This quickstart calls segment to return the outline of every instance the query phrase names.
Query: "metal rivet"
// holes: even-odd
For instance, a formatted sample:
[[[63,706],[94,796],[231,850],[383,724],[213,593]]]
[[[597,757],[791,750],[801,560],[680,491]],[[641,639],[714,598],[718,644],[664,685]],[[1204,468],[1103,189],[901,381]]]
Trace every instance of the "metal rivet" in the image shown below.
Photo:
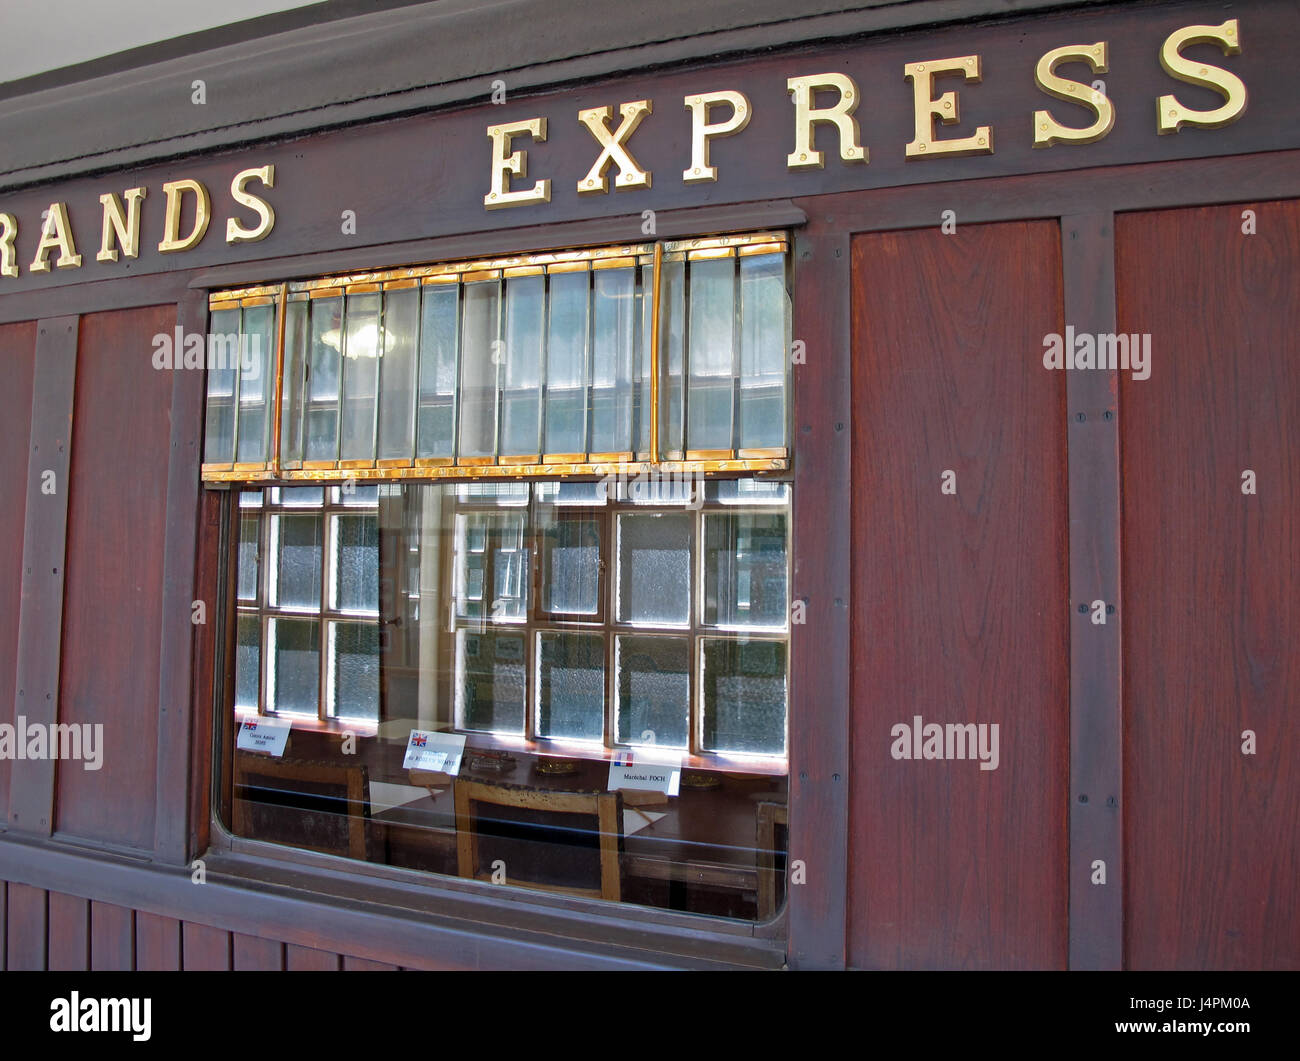
[[[835,422],[834,428],[837,432],[842,431],[844,426],[842,422]]]
[[[1080,794],[1078,799],[1081,804],[1084,804],[1088,803],[1088,796],[1085,794]]]
[[[1107,605],[1105,610],[1107,615],[1114,614],[1115,610],[1115,605]]]
[[[1107,800],[1107,806],[1113,808],[1117,806],[1117,798],[1113,796],[1109,796]]]
[[[1103,414],[1103,419],[1108,422],[1112,420],[1114,415],[1112,410],[1106,410]]]
[[[1081,423],[1086,421],[1086,413],[1080,412],[1076,414],[1076,421]]]
[[[840,775],[837,773],[833,773],[832,778],[833,782],[838,782],[840,779]]]
[[[1081,614],[1085,614],[1087,611],[1087,605],[1082,603],[1078,607],[1078,612]]]

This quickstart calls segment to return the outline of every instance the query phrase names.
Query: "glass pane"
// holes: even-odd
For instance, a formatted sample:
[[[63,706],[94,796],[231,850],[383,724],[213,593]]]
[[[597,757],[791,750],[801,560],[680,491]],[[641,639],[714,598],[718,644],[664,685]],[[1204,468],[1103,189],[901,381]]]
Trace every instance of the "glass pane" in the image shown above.
[[[455,437],[455,397],[457,373],[459,285],[429,285],[423,288],[420,336],[420,372],[417,457],[452,457]]]
[[[457,681],[456,689],[458,713],[462,728],[522,735],[524,729],[524,712],[526,689],[525,635],[521,633],[474,632],[462,629],[457,632],[456,659]]]
[[[690,687],[690,639],[683,637],[656,637],[636,635],[616,638],[616,742],[682,748],[688,745]]]
[[[328,676],[330,688],[330,716],[373,721],[378,721],[380,646],[378,623],[329,623],[329,655]]]
[[[240,509],[247,508],[259,509],[262,505],[263,495],[262,491],[259,487],[258,489],[242,490],[239,495],[239,505]]]
[[[269,620],[269,649],[272,663],[268,676],[267,709],[271,711],[317,716],[319,697],[319,622],[314,619],[288,619],[276,617]]]
[[[272,515],[271,536],[271,552],[276,561],[269,573],[269,597],[271,606],[290,608],[319,608],[321,596],[322,522],[320,515],[277,515]]]
[[[594,271],[592,394],[590,453],[630,452],[632,448],[632,382],[634,363],[634,333],[638,318],[638,307],[635,300],[636,270],[631,267]]]
[[[590,273],[585,272],[551,274],[550,279],[546,367],[545,452],[550,453],[586,453],[586,391],[588,380],[588,325]]]
[[[465,284],[463,288],[463,302],[459,455],[463,457],[494,456],[496,452],[498,365],[500,359],[498,308],[500,287],[496,281]]]
[[[737,480],[710,480],[705,483],[705,501],[719,503],[725,505],[788,504],[789,496],[789,485],[785,483],[753,479],[739,479]]]
[[[238,556],[238,583],[237,596],[239,600],[256,600],[258,588],[258,538],[261,521],[259,516],[255,514],[240,516]]]
[[[788,326],[788,302],[785,284],[785,263],[783,254],[772,254],[740,258],[741,309],[739,446],[744,448],[785,446],[785,381]]]
[[[390,290],[384,293],[383,328],[383,353],[380,359],[380,392],[378,420],[378,459],[410,459],[414,453],[414,402],[415,362],[419,323],[419,288]]]
[[[786,644],[778,642],[705,639],[702,644],[702,747],[708,751],[784,754],[787,706],[786,683]]]
[[[657,625],[688,624],[690,613],[692,515],[685,513],[639,513],[618,516],[618,564],[617,615],[620,622]]]
[[[787,575],[786,516],[782,513],[735,512],[706,513],[704,536],[704,622],[709,625],[785,629],[787,625]]]
[[[528,551],[523,547],[525,513],[493,513],[489,512],[457,515],[457,553],[458,559],[456,585],[457,615],[462,618],[508,622],[523,621],[527,611],[528,569]]]
[[[331,487],[331,499],[333,503],[348,506],[366,506],[373,507],[378,504],[379,490],[379,484],[363,484],[352,481],[342,487]]]
[[[379,519],[376,515],[344,515],[332,517],[332,528],[336,550],[331,575],[331,606],[337,611],[378,614],[379,540]]]
[[[305,460],[336,460],[338,456],[338,409],[340,366],[342,341],[342,298],[335,297],[311,300],[310,351],[306,389],[307,399]]]
[[[275,322],[275,306],[268,305],[244,308],[240,350],[239,395],[237,462],[266,462],[269,458],[269,431],[268,396],[273,382],[268,377],[274,370],[274,342],[272,330]]]
[[[208,370],[204,460],[208,463],[231,463],[234,459],[234,394],[238,364],[239,310],[219,310],[210,315],[209,347],[213,354],[212,363]],[[221,357],[215,356],[219,349]]]
[[[308,351],[308,328],[309,302],[304,299],[289,301],[286,306],[285,344],[283,374],[283,394],[281,412],[281,462],[286,465],[297,465],[303,458],[303,390]]]
[[[345,313],[346,333],[342,371],[342,411],[340,459],[349,460],[373,459],[375,440],[376,397],[380,343],[380,293],[371,293],[348,295]]]
[[[294,507],[319,507],[323,504],[324,487],[285,487],[271,489],[271,503]]]
[[[506,312],[503,381],[504,386],[501,452],[507,455],[535,455],[539,454],[540,379],[544,314],[544,276],[509,277],[506,281]]]
[[[690,262],[689,372],[690,376],[686,445],[690,450],[713,449],[730,449],[732,445],[733,343],[735,301],[734,258]]]
[[[544,632],[538,635],[538,681],[537,734],[542,737],[588,740],[600,740],[603,736],[605,692],[604,669],[604,639],[600,635]]]
[[[260,632],[260,622],[257,615],[239,614],[237,622],[237,644],[235,684],[236,688],[235,707],[256,711],[258,705],[259,687],[259,669],[261,657]]]
[[[652,417],[651,390],[652,365],[651,356],[653,335],[652,331],[653,313],[653,266],[644,264],[638,271],[638,282],[636,294],[636,312],[635,333],[636,357],[633,393],[633,412],[635,427],[635,449],[638,454],[648,455],[650,444],[650,426]]]
[[[593,616],[599,612],[600,524],[599,519],[587,516],[567,515],[557,518],[554,512],[543,518],[541,530],[541,609],[550,614]]]
[[[662,457],[680,457],[683,451],[683,420],[684,392],[683,361],[685,321],[685,261],[664,261],[661,265],[660,354],[661,386],[661,433],[660,444]]]

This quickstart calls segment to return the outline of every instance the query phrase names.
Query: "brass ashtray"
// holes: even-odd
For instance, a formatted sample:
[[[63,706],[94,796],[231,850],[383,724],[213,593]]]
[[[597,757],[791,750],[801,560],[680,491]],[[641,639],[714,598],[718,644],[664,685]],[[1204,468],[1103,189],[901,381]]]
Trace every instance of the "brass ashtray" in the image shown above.
[[[696,790],[714,790],[722,787],[722,777],[716,773],[684,771],[681,777],[680,783],[681,787]]]
[[[492,773],[504,774],[513,771],[517,765],[514,757],[501,753],[480,752],[470,756],[468,765],[471,772]]]
[[[556,776],[563,776],[579,773],[580,765],[577,760],[562,758],[553,758],[539,757],[536,762],[535,769],[540,774]]]

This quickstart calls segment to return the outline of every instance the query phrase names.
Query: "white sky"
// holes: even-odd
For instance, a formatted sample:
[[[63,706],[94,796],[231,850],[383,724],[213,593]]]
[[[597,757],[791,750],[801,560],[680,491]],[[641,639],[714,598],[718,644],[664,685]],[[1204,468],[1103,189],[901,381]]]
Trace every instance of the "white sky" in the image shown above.
[[[120,52],[131,48],[275,12],[307,6],[318,0],[0,0],[0,83]]]

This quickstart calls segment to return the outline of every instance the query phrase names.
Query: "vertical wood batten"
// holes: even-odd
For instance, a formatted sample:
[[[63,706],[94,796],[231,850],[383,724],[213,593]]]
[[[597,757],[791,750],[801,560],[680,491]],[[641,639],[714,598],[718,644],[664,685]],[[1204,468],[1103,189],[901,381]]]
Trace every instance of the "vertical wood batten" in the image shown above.
[[[58,719],[58,706],[72,421],[79,329],[77,315],[41,320],[37,330],[28,469],[14,715],[25,715],[29,725],[49,726]],[[56,760],[48,757],[36,760],[16,760],[11,764],[9,814],[11,829],[46,837],[52,832]],[[45,492],[45,483],[52,482],[52,493]]]
[[[169,451],[166,490],[166,525],[163,564],[163,589],[159,683],[155,834],[155,853],[162,861],[178,863],[186,861],[190,826],[187,814],[189,807],[192,677],[195,641],[216,622],[222,602],[205,599],[207,624],[193,624],[191,608],[196,595],[203,599],[196,586],[199,510],[201,497],[200,470],[206,372],[178,371],[173,373]],[[177,322],[183,333],[207,334],[207,294],[193,290],[182,297],[177,307]],[[194,783],[203,783],[207,771],[194,774]]]
[[[848,878],[849,705],[850,527],[850,325],[849,238],[828,219],[795,236],[794,249],[793,339],[804,343],[806,363],[792,366],[794,405],[792,447],[795,471],[792,580],[790,600],[805,602],[804,624],[791,623],[789,863],[804,862],[806,882],[788,887],[789,964],[796,968],[843,968],[846,963],[846,886]]]
[[[1112,970],[1121,968],[1123,951],[1122,782],[1122,705],[1118,388],[1117,371],[1067,370],[1070,612],[1070,780],[1069,956],[1071,969]],[[1109,210],[1061,217],[1065,321],[1079,333],[1114,334],[1116,326],[1114,215]],[[1093,623],[1091,602],[1105,601],[1105,624]],[[1092,884],[1095,861],[1105,862],[1105,884]]]

